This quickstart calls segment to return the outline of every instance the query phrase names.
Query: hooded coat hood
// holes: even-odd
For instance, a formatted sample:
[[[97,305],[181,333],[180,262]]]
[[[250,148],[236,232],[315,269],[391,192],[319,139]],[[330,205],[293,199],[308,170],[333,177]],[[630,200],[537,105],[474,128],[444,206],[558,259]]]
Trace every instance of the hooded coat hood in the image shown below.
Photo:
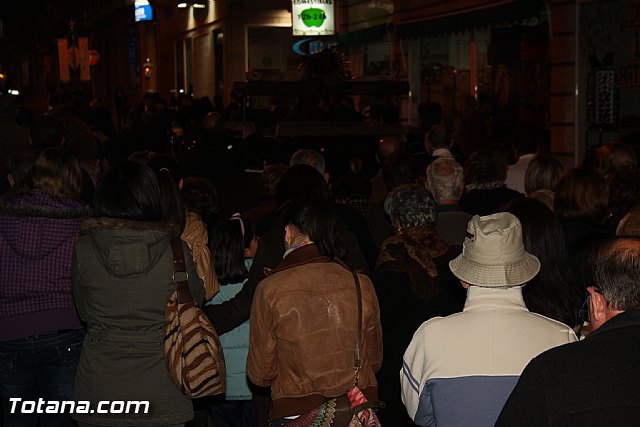
[[[107,218],[92,218],[82,223],[81,234],[91,233],[92,242],[98,259],[110,274],[117,278],[132,278],[146,274],[162,259],[173,236],[171,232],[172,228],[168,224],[152,222],[144,222]]]
[[[61,201],[53,199],[40,190],[34,189],[30,193],[0,204],[0,237],[18,257],[31,261],[44,259],[59,249],[69,241],[77,238],[80,221],[89,215],[90,210],[79,203],[74,201]]]

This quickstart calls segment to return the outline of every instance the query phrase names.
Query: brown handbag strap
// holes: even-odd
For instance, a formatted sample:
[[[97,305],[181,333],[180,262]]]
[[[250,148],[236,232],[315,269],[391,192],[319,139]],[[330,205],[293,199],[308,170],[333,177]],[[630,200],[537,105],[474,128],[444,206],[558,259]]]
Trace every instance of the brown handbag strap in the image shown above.
[[[176,284],[177,298],[177,303],[185,303],[193,300],[188,284],[188,273],[187,273],[182,240],[178,237],[173,237],[171,240],[171,246],[173,257],[173,273],[172,277],[175,284]]]
[[[356,347],[354,365],[354,386],[358,386],[360,371],[362,367],[361,353],[362,341],[361,343],[362,323],[362,301],[361,286],[359,278],[356,272],[352,272],[354,279],[356,289],[357,297],[357,309],[358,317],[357,321],[356,342]]]

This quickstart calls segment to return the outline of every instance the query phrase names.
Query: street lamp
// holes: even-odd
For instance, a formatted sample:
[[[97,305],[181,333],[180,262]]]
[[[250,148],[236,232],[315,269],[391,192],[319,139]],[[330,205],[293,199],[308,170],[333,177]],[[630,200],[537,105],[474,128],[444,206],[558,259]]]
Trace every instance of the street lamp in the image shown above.
[[[149,57],[147,57],[145,63],[143,64],[143,68],[144,76],[149,80],[152,76],[152,71],[154,66]]]
[[[194,9],[203,9],[207,7],[207,1],[205,0],[188,1],[184,0],[179,0],[177,4],[177,7],[181,9],[187,8],[190,4]]]

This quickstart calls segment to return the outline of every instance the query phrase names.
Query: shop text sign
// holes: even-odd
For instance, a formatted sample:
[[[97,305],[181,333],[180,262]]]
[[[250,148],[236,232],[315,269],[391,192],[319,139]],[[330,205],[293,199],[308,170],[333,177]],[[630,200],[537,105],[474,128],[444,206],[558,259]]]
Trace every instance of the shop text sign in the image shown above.
[[[292,24],[294,36],[312,36],[335,35],[334,16],[334,0],[292,0]]]

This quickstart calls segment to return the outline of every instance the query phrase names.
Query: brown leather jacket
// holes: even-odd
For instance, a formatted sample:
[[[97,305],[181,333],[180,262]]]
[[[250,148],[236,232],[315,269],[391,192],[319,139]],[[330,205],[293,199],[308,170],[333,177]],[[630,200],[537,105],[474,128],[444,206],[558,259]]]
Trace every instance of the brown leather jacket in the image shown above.
[[[197,274],[203,282],[205,290],[205,301],[209,301],[213,296],[219,292],[220,288],[219,282],[215,274],[212,263],[212,258],[208,246],[208,233],[206,227],[198,215],[193,212],[186,212],[186,220],[184,229],[181,237],[188,245],[192,252],[192,257],[196,267]]]
[[[272,419],[301,414],[319,405],[328,398],[343,394],[353,386],[355,349],[358,310],[356,290],[352,273],[339,263],[320,255],[314,245],[307,245],[292,252],[257,287],[252,306],[250,324],[250,348],[247,363],[247,376],[258,386],[272,386]],[[382,364],[382,338],[378,303],[370,278],[359,273],[362,292],[362,370],[360,374],[359,386],[369,400],[377,400],[377,385],[375,374]]]

